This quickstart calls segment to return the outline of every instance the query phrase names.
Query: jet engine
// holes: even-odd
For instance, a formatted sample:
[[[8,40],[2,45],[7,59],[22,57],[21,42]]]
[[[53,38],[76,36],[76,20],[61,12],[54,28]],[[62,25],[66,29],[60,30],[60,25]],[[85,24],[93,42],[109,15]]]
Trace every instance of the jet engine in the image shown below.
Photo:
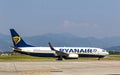
[[[67,58],[76,58],[77,59],[79,57],[78,54],[69,54]]]

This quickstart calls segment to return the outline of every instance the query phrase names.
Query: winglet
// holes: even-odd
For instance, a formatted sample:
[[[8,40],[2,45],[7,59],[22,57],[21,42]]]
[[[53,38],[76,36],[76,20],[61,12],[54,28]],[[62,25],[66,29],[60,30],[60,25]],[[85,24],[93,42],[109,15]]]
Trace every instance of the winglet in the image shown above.
[[[55,51],[54,47],[52,46],[50,42],[49,43],[48,42],[50,49]]]

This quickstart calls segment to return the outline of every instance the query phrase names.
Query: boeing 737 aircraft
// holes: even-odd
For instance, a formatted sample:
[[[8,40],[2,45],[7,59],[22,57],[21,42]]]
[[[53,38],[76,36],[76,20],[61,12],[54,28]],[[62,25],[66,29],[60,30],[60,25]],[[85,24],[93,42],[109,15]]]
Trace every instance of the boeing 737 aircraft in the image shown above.
[[[48,45],[49,43],[49,47],[37,47],[30,45],[25,42],[24,41],[18,34],[14,29],[10,29],[11,34],[13,43],[14,45],[12,48],[14,51],[22,54],[25,54],[33,56],[46,57],[58,57],[58,60],[62,60],[63,58],[76,59],[80,57],[97,57],[99,59],[104,57],[110,54],[105,50],[100,48],[88,47],[53,47],[49,41]]]

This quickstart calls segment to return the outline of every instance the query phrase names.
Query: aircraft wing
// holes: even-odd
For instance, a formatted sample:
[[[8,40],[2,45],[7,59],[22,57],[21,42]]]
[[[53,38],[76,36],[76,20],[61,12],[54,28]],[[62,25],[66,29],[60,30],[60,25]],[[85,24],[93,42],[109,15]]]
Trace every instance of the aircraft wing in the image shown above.
[[[52,48],[50,49],[56,52],[57,56],[63,56],[67,57],[69,54],[59,51],[55,49],[54,48],[49,41],[48,45],[49,43],[49,47]]]

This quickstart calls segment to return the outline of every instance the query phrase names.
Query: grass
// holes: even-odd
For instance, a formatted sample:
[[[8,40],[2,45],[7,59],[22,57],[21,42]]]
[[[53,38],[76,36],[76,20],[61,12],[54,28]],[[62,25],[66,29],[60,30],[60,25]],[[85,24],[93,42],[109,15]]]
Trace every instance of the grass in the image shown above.
[[[120,62],[120,54],[117,55],[113,54],[115,55],[110,55],[107,57],[102,60],[119,60]]]
[[[35,57],[27,55],[15,54],[14,55],[8,56],[0,56],[0,61],[55,61],[55,58],[47,57]]]
[[[24,61],[22,62],[27,61],[56,61],[56,58],[48,57],[34,57],[26,55],[16,54],[8,56],[0,56],[0,61]],[[100,59],[103,60],[115,60],[120,61],[120,55],[109,55],[108,57]],[[83,58],[78,58],[79,61],[86,60],[97,61],[98,58],[85,58],[81,57]]]

